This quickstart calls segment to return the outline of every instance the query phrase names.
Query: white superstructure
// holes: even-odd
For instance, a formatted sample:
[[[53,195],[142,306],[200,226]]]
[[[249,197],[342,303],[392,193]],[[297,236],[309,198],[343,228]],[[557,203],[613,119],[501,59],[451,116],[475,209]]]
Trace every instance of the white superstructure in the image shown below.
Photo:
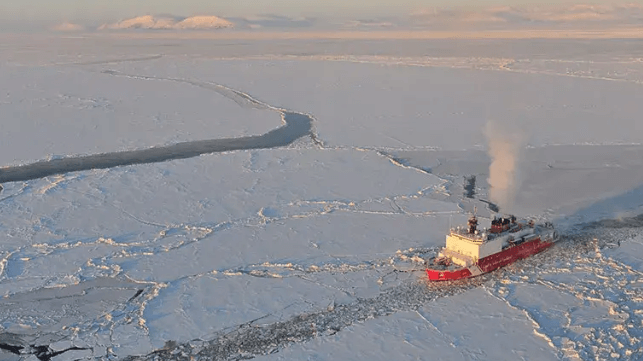
[[[457,230],[452,230],[446,237],[446,246],[442,253],[452,257],[454,263],[464,266],[469,266],[482,258],[498,253],[513,242],[520,242],[533,239],[537,236],[534,228],[527,225],[516,223],[514,227],[503,234],[488,234],[485,232],[481,234],[472,234]]]
[[[475,214],[468,220],[468,227],[452,229],[446,237],[446,245],[438,255],[427,265],[427,273],[429,280],[436,281],[456,280],[478,276],[522,259],[529,257],[550,247],[559,239],[552,224],[548,222],[536,225],[533,221],[519,221],[513,216],[502,218],[493,218],[490,229],[483,229],[481,233],[477,228],[478,222]]]

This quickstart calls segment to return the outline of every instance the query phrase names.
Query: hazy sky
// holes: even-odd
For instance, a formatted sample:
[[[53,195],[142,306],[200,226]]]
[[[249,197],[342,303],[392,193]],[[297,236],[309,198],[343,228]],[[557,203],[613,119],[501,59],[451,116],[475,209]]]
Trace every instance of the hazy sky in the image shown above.
[[[507,5],[542,4],[552,4],[552,1],[540,0],[335,0],[0,0],[0,19],[4,22],[24,22],[28,23],[68,21],[89,22],[97,22],[144,14],[169,14],[186,16],[200,14],[234,17],[262,14],[277,14],[291,16],[353,17],[365,17],[389,15],[405,15],[423,8],[439,7]],[[613,3],[610,1],[557,0],[555,4],[568,3]],[[633,1],[642,4],[643,0]]]

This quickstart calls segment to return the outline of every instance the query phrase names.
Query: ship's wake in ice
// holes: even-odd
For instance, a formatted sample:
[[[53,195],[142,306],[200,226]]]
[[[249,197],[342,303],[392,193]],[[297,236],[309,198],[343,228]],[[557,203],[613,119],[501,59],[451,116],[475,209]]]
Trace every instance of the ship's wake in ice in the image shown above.
[[[197,339],[186,343],[168,342],[164,348],[142,357],[132,357],[127,360],[241,360],[274,353],[289,345],[331,335],[367,320],[405,311],[416,311],[438,299],[461,295],[473,289],[481,289],[522,313],[533,323],[534,333],[547,341],[559,358],[566,360],[597,360],[615,358],[635,359],[643,356],[642,347],[643,332],[639,327],[643,319],[643,292],[640,287],[643,273],[617,258],[604,255],[618,249],[618,241],[629,244],[639,242],[631,238],[641,236],[640,229],[629,227],[634,223],[639,226],[640,216],[629,219],[600,222],[613,224],[622,231],[616,233],[607,228],[597,228],[595,224],[578,225],[579,231],[566,235],[555,247],[533,257],[474,279],[441,283],[427,283],[421,265],[400,272],[412,272],[413,276],[371,298],[361,298],[349,304],[332,304],[320,311],[300,314],[283,321],[271,322],[271,317],[267,316],[217,332],[207,339]],[[413,251],[391,263],[402,263],[415,256],[427,257],[435,253],[435,249]],[[529,297],[530,290],[546,296],[535,301]],[[357,271],[360,267],[353,269],[344,268],[344,272]],[[306,273],[301,268],[296,271]]]

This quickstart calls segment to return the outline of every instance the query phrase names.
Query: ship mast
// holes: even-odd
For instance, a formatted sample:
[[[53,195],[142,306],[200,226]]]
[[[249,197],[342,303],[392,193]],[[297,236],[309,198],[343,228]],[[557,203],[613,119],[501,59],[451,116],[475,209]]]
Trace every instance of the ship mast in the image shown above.
[[[476,216],[477,212],[477,207],[474,207],[474,211],[473,215],[469,218],[468,223],[468,233],[471,234],[477,234],[477,231],[478,221]]]

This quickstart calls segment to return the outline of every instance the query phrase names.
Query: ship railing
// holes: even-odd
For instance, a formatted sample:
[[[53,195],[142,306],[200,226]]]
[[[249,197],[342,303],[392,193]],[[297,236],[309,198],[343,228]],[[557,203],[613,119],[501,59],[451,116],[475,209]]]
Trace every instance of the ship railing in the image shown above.
[[[453,229],[450,233],[451,236],[456,236],[460,238],[462,238],[475,243],[484,243],[491,236],[487,236],[487,238],[484,238],[483,235],[477,234],[472,234],[467,232],[463,232],[453,231]]]

